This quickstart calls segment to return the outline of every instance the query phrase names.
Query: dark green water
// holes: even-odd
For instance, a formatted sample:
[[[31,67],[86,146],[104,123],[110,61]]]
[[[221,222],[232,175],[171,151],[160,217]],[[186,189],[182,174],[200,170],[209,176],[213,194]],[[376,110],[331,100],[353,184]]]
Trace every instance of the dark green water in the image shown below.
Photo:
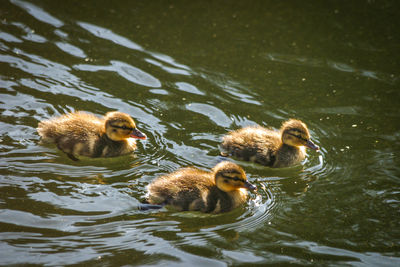
[[[141,265],[186,266],[310,265],[351,266],[400,266],[400,260],[400,65],[399,5],[397,1],[88,1],[40,1],[2,0],[0,11],[0,264],[82,265],[103,266]],[[311,152],[302,166],[278,170],[240,162],[250,179],[259,189],[243,207],[226,214],[216,215],[162,211],[142,212],[135,209],[146,193],[146,187],[156,176],[190,165],[208,170],[221,160],[218,145],[226,131],[257,123],[276,128],[291,116],[307,122],[314,141],[321,147],[321,154]],[[35,128],[40,120],[74,110],[84,110],[100,115],[112,110],[119,110],[130,114],[149,139],[140,143],[136,155],[110,159],[90,159],[74,162],[53,147],[40,145]]]

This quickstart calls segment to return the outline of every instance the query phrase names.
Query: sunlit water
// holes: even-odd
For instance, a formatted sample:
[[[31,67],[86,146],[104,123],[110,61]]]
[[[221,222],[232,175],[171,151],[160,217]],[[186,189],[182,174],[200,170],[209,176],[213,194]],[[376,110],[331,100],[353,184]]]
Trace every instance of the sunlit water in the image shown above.
[[[34,1],[11,0],[2,2],[0,32],[0,237],[0,265],[32,263],[51,265],[77,264],[207,266],[266,264],[381,265],[397,267],[400,263],[400,177],[400,139],[398,25],[395,1],[385,1],[380,4],[370,1],[348,4],[299,3],[235,2],[230,6],[220,3],[175,3],[130,1],[113,3]],[[219,154],[220,139],[227,131],[256,123],[277,129],[283,120],[294,116],[307,122],[314,141],[321,147],[320,153],[310,152],[303,165],[282,169],[272,169],[254,164],[235,161],[246,170],[249,180],[259,187],[244,206],[225,214],[214,215],[191,212],[174,212],[166,209],[144,212],[136,209],[146,194],[146,186],[157,176],[188,165],[208,170],[223,159]],[[120,110],[131,115],[149,139],[138,142],[138,150],[132,155],[109,159],[85,159],[75,162],[51,145],[42,145],[35,129],[39,121],[74,110],[84,110],[100,115],[112,110]]]

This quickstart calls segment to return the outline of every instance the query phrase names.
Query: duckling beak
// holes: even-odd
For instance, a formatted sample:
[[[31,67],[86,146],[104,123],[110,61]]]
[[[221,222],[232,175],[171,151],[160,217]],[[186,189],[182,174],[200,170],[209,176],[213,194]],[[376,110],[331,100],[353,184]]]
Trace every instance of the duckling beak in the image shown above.
[[[247,181],[244,183],[244,187],[249,190],[252,191],[256,190],[257,188],[256,186]]]
[[[148,137],[146,135],[136,128],[134,128],[132,134],[131,132],[130,137],[137,139],[141,139],[144,140]]]
[[[319,149],[320,148],[311,141],[312,140],[307,140],[307,142],[305,146],[311,149],[318,151]]]

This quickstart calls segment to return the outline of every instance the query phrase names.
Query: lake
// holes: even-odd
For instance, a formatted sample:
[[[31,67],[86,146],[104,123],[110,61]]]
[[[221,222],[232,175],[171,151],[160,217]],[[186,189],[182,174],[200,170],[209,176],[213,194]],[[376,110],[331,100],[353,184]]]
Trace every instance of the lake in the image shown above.
[[[0,265],[185,266],[284,266],[288,265],[357,266],[400,266],[400,36],[399,1],[157,1],[53,1],[3,0],[0,9]],[[217,215],[167,210],[140,211],[137,206],[144,200],[147,185],[158,176],[188,166],[209,170],[222,160],[219,145],[226,132],[256,123],[276,130],[288,118],[299,118],[307,124],[313,140],[321,149],[319,153],[309,150],[307,158],[301,165],[282,169],[274,169],[236,160],[244,169],[250,182],[257,186],[257,192],[251,193],[245,205],[230,212]],[[118,110],[130,114],[149,139],[139,142],[135,154],[115,158],[71,160],[54,146],[41,144],[36,129],[39,121],[76,110],[83,110],[100,116],[109,111]]]

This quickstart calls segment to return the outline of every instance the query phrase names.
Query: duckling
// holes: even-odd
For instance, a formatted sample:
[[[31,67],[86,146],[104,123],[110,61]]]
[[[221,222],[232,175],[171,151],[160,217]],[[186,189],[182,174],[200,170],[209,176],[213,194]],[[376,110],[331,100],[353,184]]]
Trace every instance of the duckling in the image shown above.
[[[294,119],[290,119],[283,123],[279,132],[275,131],[259,126],[252,126],[239,129],[231,132],[227,135],[223,137],[221,148],[226,151],[221,153],[224,156],[232,156],[242,160],[255,162],[267,166],[275,168],[286,167],[300,163],[305,158],[306,154],[305,147],[318,151],[319,147],[314,144],[310,139],[310,135],[307,127],[302,121]]]
[[[99,157],[113,157],[123,155],[130,153],[136,149],[136,143],[134,139],[146,139],[146,135],[137,129],[134,121],[128,114],[115,111],[109,112],[102,118],[84,112],[78,111],[79,112],[70,113],[57,117],[39,122],[37,130],[44,143],[55,143],[59,149],[66,153],[72,160],[78,160],[76,156]]]
[[[151,183],[148,187],[148,193],[147,202],[154,205],[168,205],[180,211],[198,211],[206,213],[219,213],[229,211],[239,206],[245,202],[247,197],[247,190],[256,190],[256,187],[247,181],[246,175],[243,169],[235,163],[224,161],[215,166],[210,173],[193,167],[184,168],[167,175],[161,176]]]

